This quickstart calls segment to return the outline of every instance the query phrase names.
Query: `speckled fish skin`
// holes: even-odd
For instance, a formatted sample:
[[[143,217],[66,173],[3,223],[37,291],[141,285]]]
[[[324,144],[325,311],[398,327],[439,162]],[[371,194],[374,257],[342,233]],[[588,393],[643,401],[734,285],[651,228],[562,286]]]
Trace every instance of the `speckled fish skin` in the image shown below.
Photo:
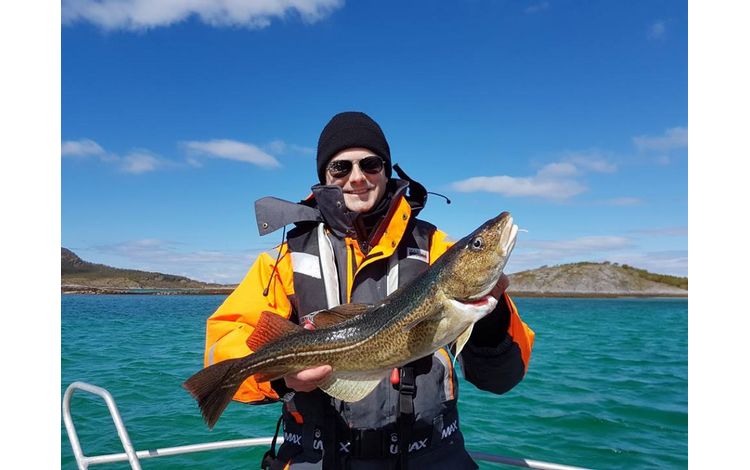
[[[493,309],[498,300],[488,294],[497,283],[515,243],[517,229],[509,212],[502,212],[456,243],[426,271],[409,284],[399,289],[377,305],[369,307],[359,315],[331,326],[312,330],[299,329],[264,345],[254,353],[241,358],[220,362],[199,372],[185,382],[184,386],[197,399],[208,424],[212,427],[240,384],[251,374],[268,381],[287,374],[323,364],[332,365],[333,372],[330,382],[340,379],[339,388],[344,387],[343,395],[334,387],[321,386],[328,394],[352,401],[363,398],[362,393],[387,376],[391,369],[425,356],[454,341],[474,323]],[[352,384],[361,386],[361,390],[349,390]],[[219,399],[216,389],[225,395]],[[212,373],[207,373],[212,368],[218,368]]]

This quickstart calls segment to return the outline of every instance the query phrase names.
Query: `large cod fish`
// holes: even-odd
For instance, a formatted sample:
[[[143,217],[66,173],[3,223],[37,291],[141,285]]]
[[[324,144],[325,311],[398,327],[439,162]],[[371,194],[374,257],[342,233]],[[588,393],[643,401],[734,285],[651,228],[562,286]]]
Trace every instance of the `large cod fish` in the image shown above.
[[[252,375],[259,382],[280,378],[286,374],[325,364],[332,365],[332,374],[318,386],[329,395],[344,401],[355,402],[367,396],[393,369],[425,356],[455,341],[457,356],[470,336],[474,323],[492,311],[498,300],[489,293],[498,282],[515,242],[518,229],[509,212],[502,212],[456,243],[421,275],[386,298],[378,305],[349,304],[318,312],[314,316],[315,330],[307,330],[273,313],[265,312],[260,316],[257,327],[247,340],[248,347],[254,352],[244,357],[222,361],[199,371],[184,382],[183,386],[197,401],[209,429],[213,427],[243,381]]]

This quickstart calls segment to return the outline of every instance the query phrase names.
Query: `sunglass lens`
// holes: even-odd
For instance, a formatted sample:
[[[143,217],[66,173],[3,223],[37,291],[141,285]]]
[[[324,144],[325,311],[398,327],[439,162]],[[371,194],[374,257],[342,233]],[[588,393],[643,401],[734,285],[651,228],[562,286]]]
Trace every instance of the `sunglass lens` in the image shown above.
[[[351,161],[345,160],[337,160],[329,163],[328,168],[329,173],[334,177],[339,178],[343,177],[350,173],[352,169],[353,165]]]
[[[328,167],[328,171],[331,176],[337,178],[342,178],[348,175],[352,170],[353,166],[353,162],[348,160],[337,160],[329,163]],[[381,157],[375,156],[370,156],[359,161],[358,164],[361,170],[369,174],[378,174],[383,168],[383,161]]]
[[[360,160],[359,165],[362,171],[372,174],[377,174],[382,170],[383,166],[383,161],[380,157],[376,156],[371,156]]]

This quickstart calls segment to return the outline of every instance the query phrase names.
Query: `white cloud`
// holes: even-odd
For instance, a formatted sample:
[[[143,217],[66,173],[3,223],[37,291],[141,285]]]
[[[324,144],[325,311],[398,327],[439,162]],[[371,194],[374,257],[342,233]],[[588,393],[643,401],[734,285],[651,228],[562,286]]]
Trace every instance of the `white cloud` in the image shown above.
[[[620,236],[588,236],[571,239],[555,240],[528,240],[521,236],[518,241],[514,253],[509,262],[508,272],[516,272],[529,269],[534,269],[544,265],[553,265],[584,261],[606,261],[621,253],[634,247],[633,239]]]
[[[657,21],[649,26],[648,35],[649,39],[659,39],[663,38],[666,32],[666,21]]]
[[[116,154],[108,152],[100,145],[96,142],[90,139],[84,139],[76,141],[63,141],[61,147],[61,152],[63,157],[89,157],[94,156],[105,162],[116,166],[123,172],[133,174],[139,174],[157,170],[164,167],[174,165],[173,163],[147,150],[140,149],[131,151],[130,153],[122,157]]]
[[[138,30],[171,25],[194,17],[205,23],[215,27],[243,27],[256,29],[268,27],[273,19],[282,19],[297,14],[304,22],[313,23],[326,17],[335,10],[343,6],[344,0],[287,0],[283,1],[263,0],[62,0],[62,21],[65,25],[81,21],[90,22],[106,30]]]
[[[603,262],[608,261],[613,263],[626,264],[633,267],[659,274],[665,274],[684,277],[688,275],[688,260],[687,251],[651,252],[643,252],[627,251],[591,254],[587,255],[583,254],[575,256],[564,255],[553,252],[542,251],[530,252],[518,252],[518,247],[509,261],[506,271],[510,274],[543,266],[551,266],[584,261],[597,262]]]
[[[547,164],[537,171],[534,176],[516,177],[506,175],[492,176],[478,176],[455,182],[451,184],[452,189],[463,192],[475,192],[480,191],[497,193],[510,197],[537,197],[558,201],[568,199],[586,191],[587,187],[576,178],[587,172],[612,172],[616,170],[616,166],[597,154],[593,153],[573,153],[567,155],[560,161]]]
[[[88,139],[84,139],[76,141],[63,141],[61,147],[62,157],[87,157],[94,156],[105,162],[115,165],[123,172],[131,174],[140,174],[154,171],[170,167],[178,167],[180,164],[162,157],[146,149],[136,149],[123,156],[108,152],[95,141]],[[226,159],[250,163],[263,167],[273,168],[282,166],[275,158],[254,145],[230,140],[213,140],[204,142],[193,141],[183,143],[189,154],[182,166],[186,165],[195,168],[203,167],[203,161],[198,157],[203,156]],[[295,146],[286,146],[290,148],[303,148]]]
[[[572,164],[583,170],[600,173],[614,173],[617,169],[617,165],[609,161],[598,152],[592,151],[593,152],[570,153],[566,154],[564,160]]]
[[[95,141],[88,139],[83,139],[76,141],[63,141],[61,145],[61,156],[68,156],[83,157],[90,156],[102,156],[106,153],[102,147]]]
[[[288,144],[280,140],[275,140],[264,147],[270,152],[277,155],[281,155],[290,153],[310,155],[315,153],[317,151],[312,148],[301,146],[293,144]]]
[[[577,175],[579,171],[574,164],[564,162],[552,163],[546,165],[538,171],[537,176],[540,178],[552,178],[572,176]]]
[[[452,189],[463,192],[474,192],[481,191],[498,193],[510,197],[528,196],[559,200],[569,198],[585,191],[586,187],[572,180],[564,180],[546,179],[542,177],[479,176],[452,183]]]
[[[188,165],[195,168],[199,168],[203,167],[203,163],[200,159],[196,158],[189,157],[185,159]]]
[[[232,284],[237,283],[243,278],[252,262],[263,249],[240,251],[196,250],[192,251],[181,249],[181,243],[156,239],[129,240],[121,243],[93,247],[91,251],[97,254],[100,259],[95,261],[74,250],[80,256],[85,260],[121,268],[134,269],[183,276],[199,281]]]
[[[664,251],[637,253],[622,253],[611,257],[610,261],[619,263],[646,270],[655,273],[686,277],[688,274],[688,254],[687,250],[671,250],[669,251]]]
[[[681,127],[674,127],[666,130],[664,134],[660,136],[651,136],[645,135],[633,137],[634,144],[639,151],[655,151],[664,152],[675,149],[688,147],[688,129]]]
[[[632,233],[643,234],[653,236],[688,236],[688,227],[684,226],[678,227],[662,227],[658,228],[648,229],[633,230]]]
[[[525,247],[549,251],[553,251],[559,254],[579,254],[602,251],[618,250],[630,247],[634,244],[631,239],[619,236],[589,236],[568,240],[530,240],[524,242]]]
[[[550,266],[584,261],[599,262],[608,261],[644,269],[656,273],[680,276],[687,276],[687,250],[656,251],[650,252],[639,251],[635,238],[620,236],[587,236],[570,239],[554,240],[527,240],[520,235],[513,255],[509,261],[507,272],[512,273],[530,269],[535,269],[545,265]],[[633,234],[652,232],[656,235],[668,236],[686,234],[686,227],[669,227],[650,230],[631,231]]]
[[[524,11],[528,14],[532,14],[540,12],[545,10],[549,8],[549,2],[545,1],[542,2],[533,4],[532,4],[527,7]]]
[[[183,145],[192,156],[202,155],[214,158],[220,158],[249,163],[268,168],[274,168],[282,166],[275,158],[254,145],[231,140],[221,139],[206,141],[194,141],[184,142]]]
[[[120,169],[126,173],[139,174],[153,171],[166,164],[167,163],[148,151],[139,150],[127,155],[120,160]]]

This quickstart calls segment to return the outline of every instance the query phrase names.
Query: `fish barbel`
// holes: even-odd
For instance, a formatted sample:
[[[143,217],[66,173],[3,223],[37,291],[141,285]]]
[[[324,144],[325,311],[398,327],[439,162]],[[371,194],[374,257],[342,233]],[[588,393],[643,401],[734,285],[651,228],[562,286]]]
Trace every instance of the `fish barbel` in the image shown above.
[[[499,301],[489,293],[498,282],[515,242],[518,230],[509,212],[503,212],[485,223],[451,247],[423,273],[407,285],[394,292],[377,305],[348,304],[314,313],[315,330],[307,330],[273,313],[263,312],[247,343],[253,353],[240,358],[222,361],[199,371],[184,382],[183,386],[197,400],[203,416],[209,427],[213,427],[243,381],[252,375],[259,382],[277,379],[287,374],[324,364],[332,365],[332,373],[318,386],[326,393],[343,401],[354,402],[366,397],[393,369],[425,356],[455,341],[457,357],[470,335],[474,323],[492,311]]]

